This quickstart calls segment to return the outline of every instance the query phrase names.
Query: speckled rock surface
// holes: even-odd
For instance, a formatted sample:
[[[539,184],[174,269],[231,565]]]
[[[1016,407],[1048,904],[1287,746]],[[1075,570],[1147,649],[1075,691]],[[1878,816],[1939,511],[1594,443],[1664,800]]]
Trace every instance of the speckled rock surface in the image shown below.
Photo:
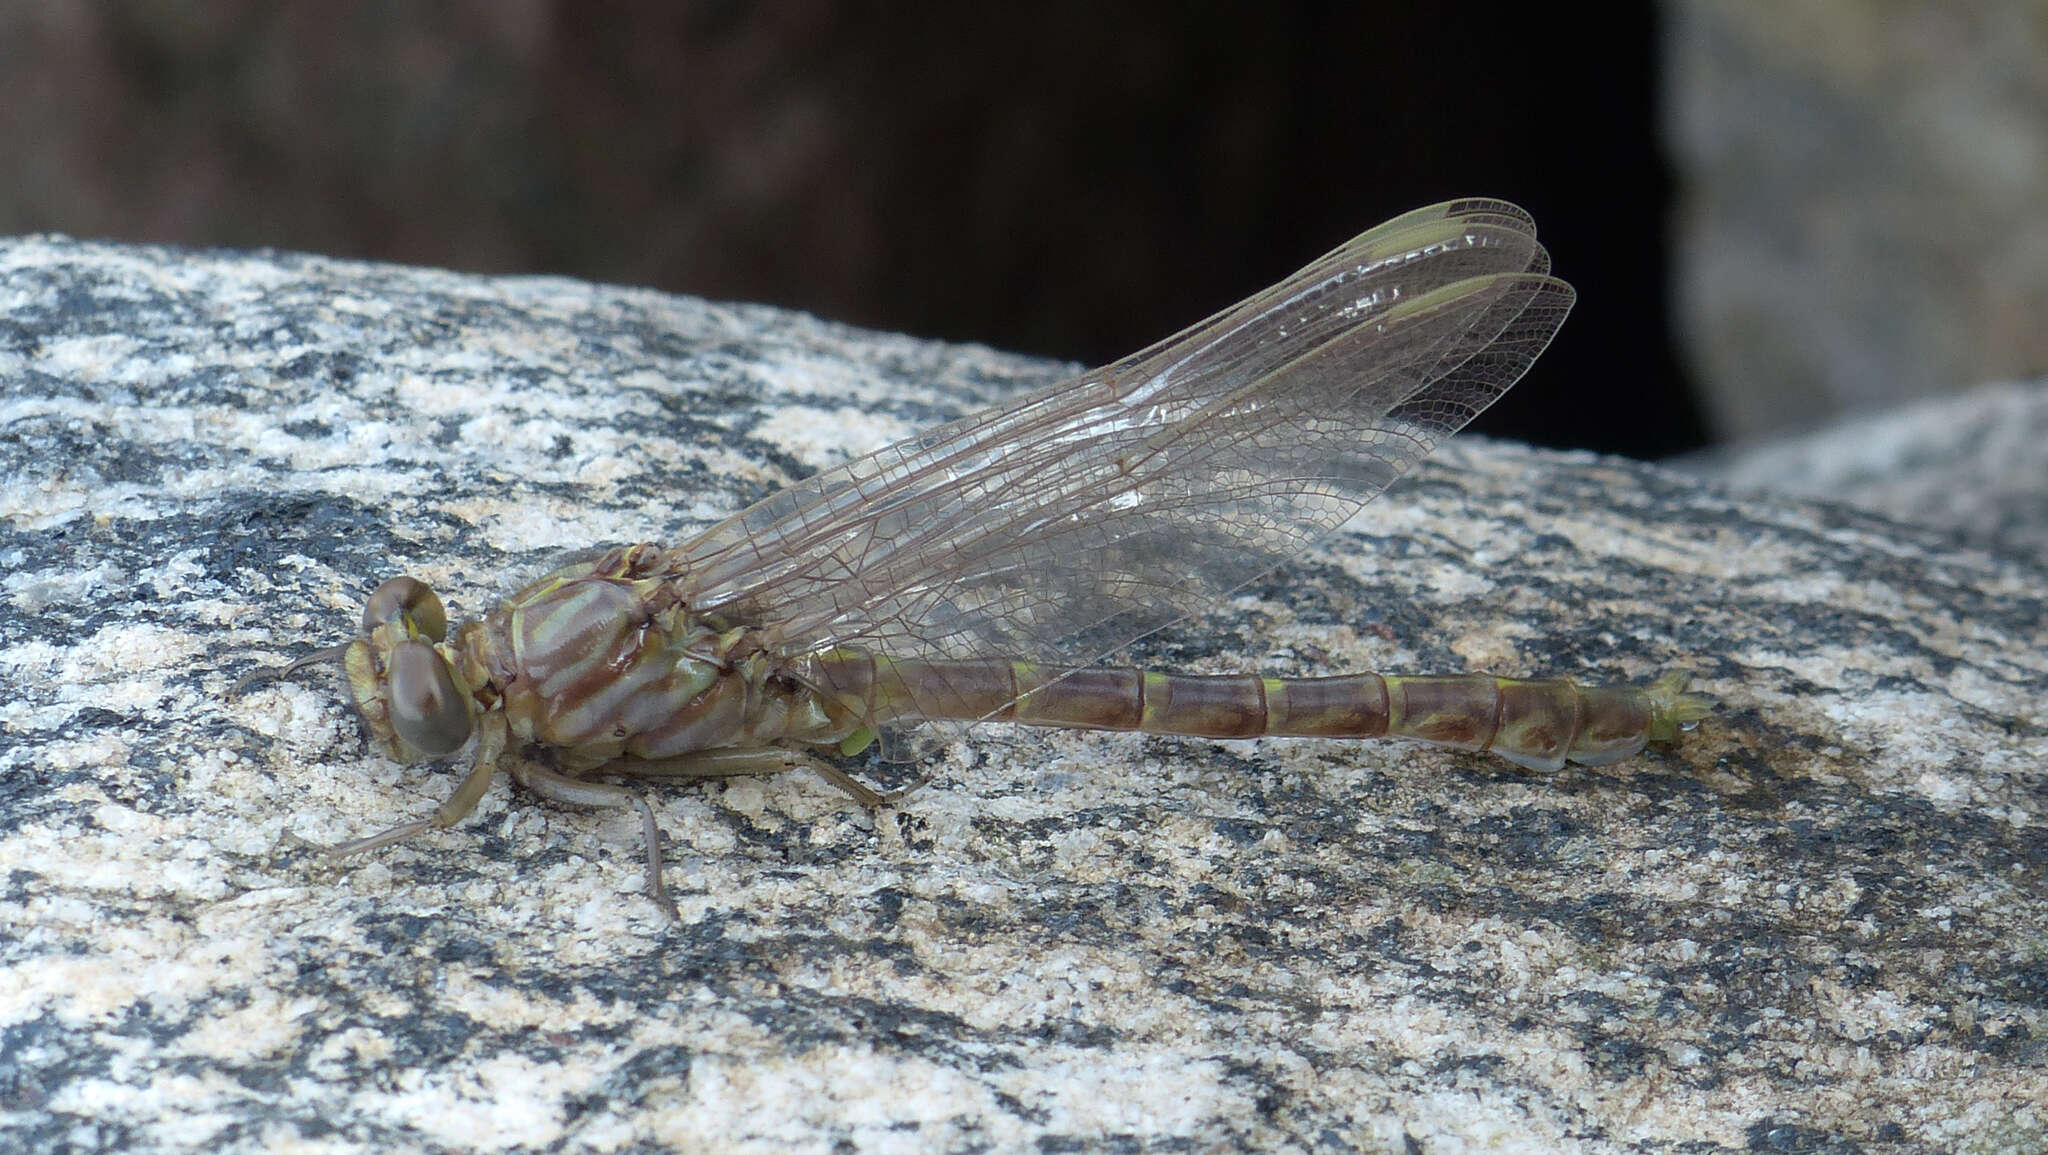
[[[462,827],[339,865],[305,850],[426,814],[455,784],[446,767],[399,767],[365,747],[332,673],[225,699],[248,669],[342,639],[380,578],[412,571],[470,614],[569,548],[688,532],[807,471],[1046,377],[1055,366],[840,328],[793,315],[550,280],[493,280],[290,256],[188,253],[32,239],[0,242],[0,1128],[19,1149],[614,1150],[1316,1149],[1385,1151],[2036,1151],[2048,1144],[2047,575],[2039,564],[1837,508],[1730,497],[1653,469],[1490,444],[1456,445],[1326,548],[1146,649],[1145,660],[1203,670],[1483,669],[1632,679],[1684,664],[1727,706],[1682,743],[1603,770],[1534,777],[1482,758],[1371,743],[1189,741],[992,729],[952,743],[933,783],[899,810],[867,814],[807,777],[656,790],[685,925],[671,929],[644,897],[634,822],[535,803],[502,782]]]

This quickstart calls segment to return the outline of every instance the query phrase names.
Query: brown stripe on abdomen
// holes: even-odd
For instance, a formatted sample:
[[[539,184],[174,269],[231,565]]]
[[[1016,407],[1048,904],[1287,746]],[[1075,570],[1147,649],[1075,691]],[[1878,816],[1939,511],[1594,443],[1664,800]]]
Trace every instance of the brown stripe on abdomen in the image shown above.
[[[1268,734],[1276,736],[1375,738],[1386,735],[1389,722],[1389,699],[1386,679],[1375,673],[1317,678],[1267,678]]]
[[[1509,679],[1494,679],[1496,727],[1489,747],[1525,766],[1542,769],[1561,769],[1583,724],[1584,700],[1571,683],[1561,680],[1534,681]]]
[[[1149,677],[1139,669],[1091,668],[1065,672],[1019,663],[1021,679],[1035,684],[1035,688],[1017,702],[1012,720],[1027,724],[1124,731],[1139,729],[1147,713],[1146,686]]]
[[[1143,674],[1140,724],[1136,728],[1154,734],[1180,734],[1213,738],[1249,738],[1268,733],[1267,679],[1249,675],[1194,676],[1196,675]]]
[[[1498,729],[1498,698],[1493,677],[1447,675],[1443,676],[1391,676],[1387,678],[1390,706],[1389,734],[1463,750],[1486,750]]]
[[[1571,760],[1586,764],[1606,764],[1625,758],[1643,749],[1655,727],[1660,724],[1654,699],[1639,686],[1601,686],[1580,687],[1577,692],[1581,699],[1581,724],[1567,753]],[[1667,717],[1661,724],[1675,733],[1678,724]]]

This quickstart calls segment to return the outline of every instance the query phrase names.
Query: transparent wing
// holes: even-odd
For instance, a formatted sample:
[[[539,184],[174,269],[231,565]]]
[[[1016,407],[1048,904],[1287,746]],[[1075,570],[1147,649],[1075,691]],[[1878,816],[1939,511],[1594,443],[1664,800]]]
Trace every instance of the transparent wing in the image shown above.
[[[1279,284],[1123,361],[911,438],[786,488],[671,552],[668,561],[692,604],[766,627],[779,644],[797,653],[850,644],[898,655],[936,657],[1010,655],[1085,664],[1212,602],[1286,560],[1342,523],[1516,381],[1557,332],[1574,299],[1571,287],[1553,277],[1529,215],[1507,202],[1464,199],[1410,212],[1360,235]]]

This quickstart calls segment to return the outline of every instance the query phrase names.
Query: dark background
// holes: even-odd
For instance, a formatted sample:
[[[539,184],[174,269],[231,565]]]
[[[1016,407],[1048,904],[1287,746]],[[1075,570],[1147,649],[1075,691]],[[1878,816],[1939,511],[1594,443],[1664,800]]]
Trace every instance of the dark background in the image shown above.
[[[326,5],[217,2],[23,6],[0,12],[0,99],[11,168],[0,227],[202,245],[273,246],[493,272],[549,272],[798,307],[850,322],[1096,363],[1131,351],[1259,288],[1373,223],[1423,203],[1469,194],[1505,197],[1528,207],[1581,303],[1549,354],[1476,428],[1544,443],[1658,457],[1699,445],[1702,427],[1679,375],[1666,318],[1668,177],[1657,143],[1656,30],[1649,5],[1600,6],[1601,22],[1535,5],[1352,4],[1020,7],[948,3],[582,4],[563,2]]]

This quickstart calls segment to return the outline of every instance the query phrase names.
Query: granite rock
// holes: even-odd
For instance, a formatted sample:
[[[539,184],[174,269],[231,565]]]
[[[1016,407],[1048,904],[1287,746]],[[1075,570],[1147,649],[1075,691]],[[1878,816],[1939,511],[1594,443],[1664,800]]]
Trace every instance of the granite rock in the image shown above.
[[[537,803],[501,781],[465,824],[341,863],[308,850],[428,813],[455,783],[447,767],[396,765],[364,744],[332,673],[227,697],[245,672],[347,637],[367,591],[397,571],[429,579],[465,615],[573,548],[691,533],[791,479],[1059,373],[1061,366],[845,328],[786,313],[550,279],[492,279],[272,253],[191,252],[32,238],[0,243],[0,1129],[25,1150],[886,1150],[1299,1148],[1400,1151],[2037,1150],[2048,1144],[2047,572],[2039,562],[1838,506],[1751,497],[1629,462],[1458,442],[1328,544],[1136,655],[1194,671],[1487,670],[1629,680],[1684,666],[1725,706],[1683,741],[1609,768],[1532,776],[1483,757],[1375,743],[1201,741],[988,728],[952,739],[930,785],[899,808],[867,813],[803,776],[652,791],[684,920],[672,928],[644,897],[634,822]]]
[[[2017,550],[2048,558],[2048,380],[1987,385],[1967,392],[1846,419],[1806,435],[1760,443],[1703,457],[1697,464],[1705,472],[1737,488],[1766,490],[1846,503],[1893,518],[1951,532],[1963,543],[1988,550]]]

